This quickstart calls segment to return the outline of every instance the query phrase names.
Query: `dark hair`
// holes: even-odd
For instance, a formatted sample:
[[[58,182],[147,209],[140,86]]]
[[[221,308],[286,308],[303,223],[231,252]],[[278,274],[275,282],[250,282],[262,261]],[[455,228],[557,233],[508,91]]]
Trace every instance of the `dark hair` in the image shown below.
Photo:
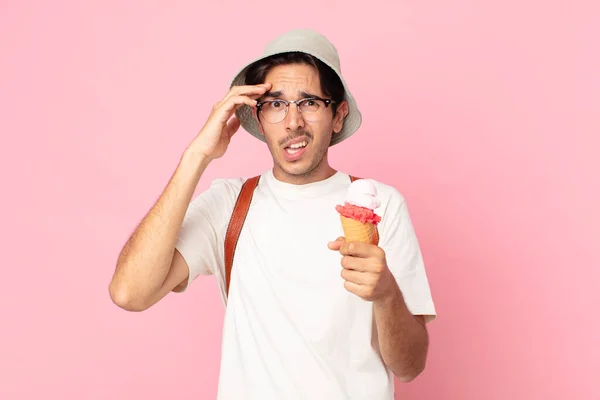
[[[263,83],[268,72],[272,67],[281,65],[296,64],[304,64],[312,66],[317,69],[320,79],[321,89],[325,96],[329,97],[337,103],[331,106],[334,115],[340,102],[344,100],[345,90],[343,85],[338,75],[330,67],[314,56],[300,52],[287,52],[280,54],[274,55],[254,63],[248,67],[245,78],[245,85],[255,85]]]

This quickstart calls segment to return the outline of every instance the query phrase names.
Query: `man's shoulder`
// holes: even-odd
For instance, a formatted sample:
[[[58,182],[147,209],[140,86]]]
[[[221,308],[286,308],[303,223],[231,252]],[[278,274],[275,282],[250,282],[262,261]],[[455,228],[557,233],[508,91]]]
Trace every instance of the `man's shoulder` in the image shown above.
[[[189,206],[190,215],[196,213],[212,220],[216,224],[221,225],[227,223],[238,199],[243,185],[250,177],[237,176],[239,177],[216,177],[211,179],[206,187],[200,191],[191,202]]]
[[[254,178],[258,178],[262,181],[269,172],[269,170],[258,172],[252,174],[248,174],[243,176],[225,177],[221,177],[213,178],[211,182],[207,191],[219,192],[222,194],[227,195],[228,194],[237,197],[241,191],[244,184],[249,180]]]
[[[234,194],[240,191],[244,183],[248,178],[246,177],[220,177],[212,179],[210,183],[208,190],[227,193],[228,192]]]
[[[210,183],[209,187],[206,189],[207,191],[218,192],[224,195],[232,195],[237,196],[241,190],[244,183],[250,179],[255,177],[255,175],[246,175],[248,176],[226,177],[221,177],[213,178]]]
[[[244,183],[249,178],[243,177],[218,177],[210,180],[208,186],[199,192],[192,202],[192,206],[199,206],[217,208],[231,208],[238,196]]]

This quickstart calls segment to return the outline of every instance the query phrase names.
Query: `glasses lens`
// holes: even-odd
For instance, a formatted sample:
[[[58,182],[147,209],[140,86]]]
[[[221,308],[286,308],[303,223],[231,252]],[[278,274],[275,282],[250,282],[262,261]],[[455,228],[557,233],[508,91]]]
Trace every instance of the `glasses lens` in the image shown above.
[[[276,123],[280,122],[285,118],[287,106],[285,102],[274,100],[276,101],[269,101],[264,103],[261,108],[261,112],[263,116],[268,122],[272,123]]]
[[[300,104],[300,109],[301,113],[305,120],[310,121],[317,121],[321,119],[324,114],[324,111],[326,107],[325,103],[321,100],[315,99],[304,99]]]

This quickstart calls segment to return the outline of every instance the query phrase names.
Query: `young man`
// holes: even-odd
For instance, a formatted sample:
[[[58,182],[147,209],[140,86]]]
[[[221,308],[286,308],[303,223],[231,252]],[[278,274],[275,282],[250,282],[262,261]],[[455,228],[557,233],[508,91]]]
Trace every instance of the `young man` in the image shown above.
[[[124,247],[109,289],[113,301],[125,310],[140,311],[151,306],[172,291],[183,292],[198,275],[215,275],[226,309],[224,324],[219,399],[394,399],[393,375],[406,383],[420,374],[425,367],[428,347],[427,323],[436,317],[423,262],[404,198],[395,188],[374,180],[381,205],[375,210],[381,218],[378,243],[345,242],[336,205],[343,204],[352,176],[335,170],[328,163],[328,148],[349,138],[361,125],[361,116],[354,99],[341,75],[337,50],[324,36],[309,30],[295,30],[279,36],[267,46],[263,55],[242,68],[233,80],[230,92],[214,107],[204,127],[182,155],[181,161],[162,195]],[[192,201],[193,192],[210,162],[224,155],[230,140],[240,126],[267,144],[273,159],[273,168],[263,173],[244,197],[241,190],[247,178],[214,180],[209,188]],[[240,198],[248,199],[242,219],[231,220]]]

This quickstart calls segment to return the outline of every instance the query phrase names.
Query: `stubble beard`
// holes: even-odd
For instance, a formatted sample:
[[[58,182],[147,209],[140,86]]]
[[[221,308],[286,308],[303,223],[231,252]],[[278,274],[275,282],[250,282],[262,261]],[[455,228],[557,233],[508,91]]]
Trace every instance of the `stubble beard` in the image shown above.
[[[273,155],[273,151],[271,148],[272,157],[276,167],[278,169],[286,175],[293,179],[304,178],[309,178],[319,170],[325,160],[325,156],[327,155],[328,148],[315,150],[317,151],[311,155],[309,160],[303,159],[299,161],[289,163],[279,159]],[[301,167],[297,165],[298,163],[306,164]],[[282,148],[277,147],[277,152]],[[312,145],[315,142],[311,142]]]

